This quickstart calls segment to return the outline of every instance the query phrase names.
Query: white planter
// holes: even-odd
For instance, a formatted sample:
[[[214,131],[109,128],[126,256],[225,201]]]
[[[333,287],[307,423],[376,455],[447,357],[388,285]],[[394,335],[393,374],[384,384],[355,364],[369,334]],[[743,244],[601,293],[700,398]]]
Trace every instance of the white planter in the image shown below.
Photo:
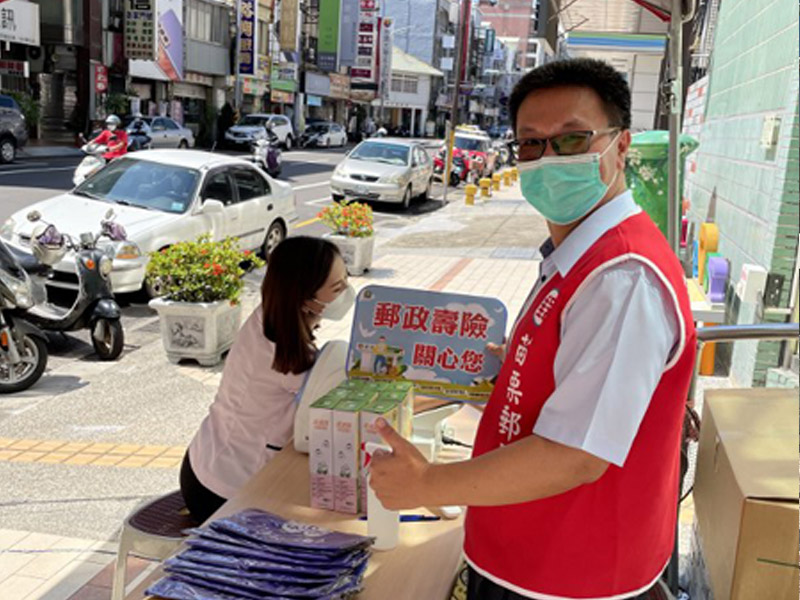
[[[361,275],[371,267],[373,257],[374,241],[374,236],[364,237],[350,237],[337,234],[326,234],[324,237],[335,244],[339,249],[347,267],[348,274],[353,275]]]
[[[212,366],[219,363],[223,355],[231,346],[239,329],[241,318],[241,303],[233,305],[228,301],[222,301],[211,303],[198,303],[176,302],[161,298],[150,300],[149,306],[159,313],[162,341],[169,361],[176,364],[182,359],[192,359],[204,366]]]

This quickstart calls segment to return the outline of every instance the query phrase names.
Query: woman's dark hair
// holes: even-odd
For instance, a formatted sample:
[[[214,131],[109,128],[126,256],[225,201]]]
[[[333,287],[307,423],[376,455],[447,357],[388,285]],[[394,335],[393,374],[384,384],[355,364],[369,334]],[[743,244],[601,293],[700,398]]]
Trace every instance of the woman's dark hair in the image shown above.
[[[309,369],[313,364],[315,350],[313,345],[314,337],[303,307],[327,281],[336,256],[341,255],[336,246],[330,242],[317,238],[299,236],[286,239],[277,246],[270,255],[267,270],[261,289],[264,335],[275,344],[275,355],[272,368],[281,373],[299,374]]]
[[[601,98],[610,126],[629,129],[631,125],[631,93],[625,78],[609,64],[601,60],[586,58],[577,58],[551,62],[534,69],[525,75],[515,86],[509,100],[509,108],[512,124],[512,129],[516,131],[517,117],[521,104],[529,94],[538,90],[566,86],[580,86],[590,88]]]

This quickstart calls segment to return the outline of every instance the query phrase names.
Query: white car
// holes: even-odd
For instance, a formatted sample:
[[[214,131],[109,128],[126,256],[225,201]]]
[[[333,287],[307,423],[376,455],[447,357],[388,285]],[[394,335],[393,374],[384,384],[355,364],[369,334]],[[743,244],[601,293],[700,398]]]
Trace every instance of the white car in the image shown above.
[[[126,228],[128,241],[115,243],[111,280],[114,293],[136,292],[143,287],[146,263],[150,254],[180,241],[193,240],[202,234],[210,232],[212,239],[239,238],[241,250],[255,250],[268,254],[285,237],[291,223],[297,220],[294,193],[288,184],[275,180],[246,160],[201,151],[147,150],[127,155],[111,162],[70,192],[31,205],[12,215],[0,229],[0,235],[8,243],[24,251],[30,251],[30,236],[34,225],[25,218],[34,209],[61,231],[77,238],[81,233],[97,231],[106,212],[113,207],[117,221]],[[55,266],[55,273],[47,285],[76,290],[78,281],[72,252]]]
[[[337,123],[322,121],[309,124],[299,139],[301,147],[344,147],[347,142],[347,134],[342,126]]]
[[[260,139],[267,139],[267,129],[271,130],[277,138],[279,143],[284,146],[287,150],[293,148],[295,140],[294,131],[290,120],[282,115],[255,113],[243,117],[237,124],[229,128],[225,134],[225,140],[230,144],[251,144]]]
[[[189,129],[182,126],[169,117],[152,117],[139,116],[135,117],[126,117],[123,124],[129,134],[134,131],[139,121],[142,123],[142,129],[151,139],[150,146],[155,149],[160,148],[191,148],[195,146],[195,140],[193,132]]]

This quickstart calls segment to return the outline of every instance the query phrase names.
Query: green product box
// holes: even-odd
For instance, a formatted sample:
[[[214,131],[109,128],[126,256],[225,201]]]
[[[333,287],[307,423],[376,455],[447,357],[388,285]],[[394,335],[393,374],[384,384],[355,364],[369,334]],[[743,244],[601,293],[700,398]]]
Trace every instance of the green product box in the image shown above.
[[[366,469],[366,456],[365,445],[370,442],[385,443],[377,430],[376,421],[379,417],[383,417],[395,429],[400,430],[401,405],[394,401],[378,397],[360,411],[360,448],[361,454],[359,462],[360,466],[361,504],[362,510],[366,510],[366,501],[368,480]]]
[[[310,480],[310,503],[312,507],[330,510],[334,510],[333,457],[333,409],[340,400],[335,395],[327,394],[313,403],[309,409],[309,458]]]
[[[339,401],[333,409],[333,466],[334,510],[352,514],[357,514],[360,509],[359,479],[360,459],[360,431],[359,412],[375,398],[375,394],[354,391],[349,394],[347,399]]]

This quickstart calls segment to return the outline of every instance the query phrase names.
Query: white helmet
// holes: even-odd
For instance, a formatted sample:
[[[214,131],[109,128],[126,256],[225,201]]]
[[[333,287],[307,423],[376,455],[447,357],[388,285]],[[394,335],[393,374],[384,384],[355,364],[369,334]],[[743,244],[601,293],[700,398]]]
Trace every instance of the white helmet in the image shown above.
[[[33,254],[40,262],[49,266],[54,266],[62,260],[68,250],[66,241],[53,225],[40,222],[35,225],[31,235],[31,245]]]
[[[119,127],[122,123],[121,119],[117,116],[112,114],[107,117],[105,121],[106,127],[110,126]]]

